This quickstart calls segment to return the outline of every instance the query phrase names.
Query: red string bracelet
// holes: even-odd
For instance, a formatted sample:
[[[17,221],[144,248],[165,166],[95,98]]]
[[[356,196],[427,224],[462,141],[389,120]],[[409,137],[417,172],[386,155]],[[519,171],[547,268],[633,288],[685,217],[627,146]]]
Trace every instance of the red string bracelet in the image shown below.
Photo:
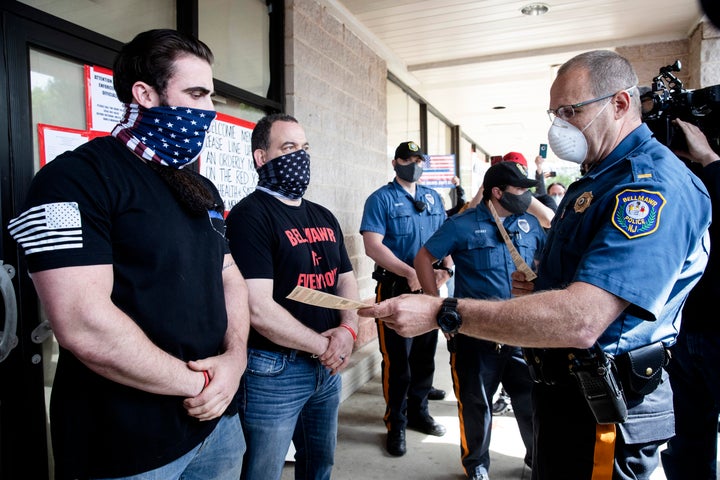
[[[357,339],[357,335],[355,331],[348,325],[344,323],[341,323],[340,326],[343,327],[348,330],[351,333],[354,343]]]
[[[204,370],[202,372],[204,376],[204,385],[203,390],[209,385],[210,381],[210,379],[208,371]]]

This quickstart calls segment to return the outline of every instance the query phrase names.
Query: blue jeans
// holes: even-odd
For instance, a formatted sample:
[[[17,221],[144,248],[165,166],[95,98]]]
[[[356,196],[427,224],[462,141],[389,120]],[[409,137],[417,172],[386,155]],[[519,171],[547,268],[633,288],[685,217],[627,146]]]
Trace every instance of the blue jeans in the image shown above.
[[[718,418],[720,402],[720,383],[717,378],[720,367],[720,335],[711,333],[687,333],[681,328],[677,341],[672,348],[672,358],[667,367],[673,392],[673,398],[675,417],[675,435],[668,443],[668,448],[661,453],[662,464],[668,480],[686,479],[701,480],[715,480],[717,467],[717,444]]]
[[[241,425],[238,415],[229,416],[224,415],[220,420],[214,430],[206,439],[184,455],[166,465],[153,470],[132,476],[115,478],[112,480],[178,480],[182,478],[182,480],[235,480],[239,478],[242,467],[243,452],[245,451],[245,442]]]
[[[239,410],[247,444],[242,478],[249,480],[267,480],[280,479],[286,455],[292,439],[296,448],[295,479],[330,480],[337,440],[338,413],[341,393],[341,375],[334,375],[317,360],[305,355],[298,356],[295,351],[284,353],[253,349],[249,349],[247,368],[242,380],[239,393]]]

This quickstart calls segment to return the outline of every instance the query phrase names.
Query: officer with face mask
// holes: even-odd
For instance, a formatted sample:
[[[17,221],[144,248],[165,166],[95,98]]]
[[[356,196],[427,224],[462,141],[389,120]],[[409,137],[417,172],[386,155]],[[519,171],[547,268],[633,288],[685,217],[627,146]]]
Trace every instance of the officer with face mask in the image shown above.
[[[537,381],[533,390],[534,445],[532,479],[581,479],[648,480],[658,465],[659,447],[674,435],[673,393],[664,367],[669,360],[665,349],[676,343],[683,304],[702,274],[708,260],[711,204],[706,186],[642,123],[636,73],[629,61],[613,51],[595,50],[574,57],[560,67],[550,90],[549,113],[554,121],[548,135],[550,148],[562,159],[584,164],[585,175],[570,185],[555,214],[543,249],[532,295],[533,284],[518,272],[513,278],[514,299],[504,300],[457,299],[455,309],[432,297],[394,299],[357,312],[361,315],[378,318],[403,335],[416,335],[437,327],[496,342],[523,346],[526,358]]]
[[[489,168],[485,175],[483,185],[483,198],[478,207],[448,219],[422,247],[415,258],[414,264],[425,294],[438,294],[434,284],[432,264],[436,259],[450,255],[455,263],[456,280],[455,295],[462,298],[511,298],[511,275],[516,268],[512,255],[496,222],[500,222],[507,233],[508,239],[526,264],[532,267],[545,242],[545,232],[537,218],[526,212],[532,198],[529,188],[537,186],[537,181],[528,178],[522,164],[504,161]],[[475,480],[487,480],[490,466],[490,442],[492,422],[492,398],[501,381],[511,399],[515,417],[526,449],[525,464],[531,465],[533,442],[531,392],[533,383],[520,348],[459,334],[448,340],[454,390],[458,399],[461,442],[461,461],[468,478]]]
[[[417,183],[422,174],[425,156],[416,142],[408,141],[397,146],[392,164],[396,173],[395,179],[377,190],[366,200],[360,229],[367,255],[375,261],[377,267],[372,277],[377,280],[376,295],[377,301],[407,293],[421,293],[421,287],[413,263],[416,253],[425,242],[442,224],[446,217],[443,201],[436,191]],[[392,456],[403,456],[406,452],[405,429],[408,427],[429,435],[442,436],[447,430],[430,416],[428,408],[428,394],[431,388],[435,368],[434,361],[438,338],[436,331],[408,339],[401,337],[378,320],[377,324],[382,362],[383,393],[386,403],[385,422],[388,432],[386,448]],[[441,285],[449,278],[450,270],[435,270],[436,282]],[[449,264],[451,259],[443,259],[444,264]]]

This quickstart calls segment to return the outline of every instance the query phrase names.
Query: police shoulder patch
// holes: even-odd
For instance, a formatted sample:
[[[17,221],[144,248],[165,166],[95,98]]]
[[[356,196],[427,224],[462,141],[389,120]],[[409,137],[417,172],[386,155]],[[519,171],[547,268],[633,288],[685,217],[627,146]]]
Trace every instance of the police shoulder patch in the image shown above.
[[[658,192],[643,190],[636,190],[626,189],[616,195],[616,203],[612,219],[613,225],[621,231],[627,238],[631,239],[651,234],[656,231],[659,225],[661,212],[666,202],[663,196]]]

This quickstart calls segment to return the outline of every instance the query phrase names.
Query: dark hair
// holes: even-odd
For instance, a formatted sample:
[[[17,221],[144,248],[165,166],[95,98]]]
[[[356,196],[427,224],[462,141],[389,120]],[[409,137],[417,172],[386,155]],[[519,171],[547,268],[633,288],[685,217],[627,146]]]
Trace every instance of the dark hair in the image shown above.
[[[558,186],[562,188],[564,193],[567,189],[563,183],[559,182],[553,182],[546,187],[546,190],[549,194],[550,189],[554,186]]]
[[[489,188],[484,187],[483,189],[482,196],[482,200],[485,201],[489,200],[492,196],[492,188],[496,187],[500,189],[504,193],[509,185],[503,184],[505,185],[498,185],[492,186]]]
[[[124,103],[133,103],[132,87],[135,82],[142,81],[153,87],[159,95],[163,96],[167,87],[167,83],[174,73],[174,62],[183,55],[192,55],[203,59],[212,65],[214,58],[212,52],[206,44],[190,35],[170,29],[155,29],[140,33],[122,47],[113,64],[114,87],[119,100]]]
[[[253,130],[251,136],[251,151],[253,152],[258,149],[267,150],[269,146],[270,138],[270,132],[272,124],[278,121],[282,121],[295,123],[299,123],[294,117],[288,114],[280,113],[274,113],[266,116],[259,120]]]

